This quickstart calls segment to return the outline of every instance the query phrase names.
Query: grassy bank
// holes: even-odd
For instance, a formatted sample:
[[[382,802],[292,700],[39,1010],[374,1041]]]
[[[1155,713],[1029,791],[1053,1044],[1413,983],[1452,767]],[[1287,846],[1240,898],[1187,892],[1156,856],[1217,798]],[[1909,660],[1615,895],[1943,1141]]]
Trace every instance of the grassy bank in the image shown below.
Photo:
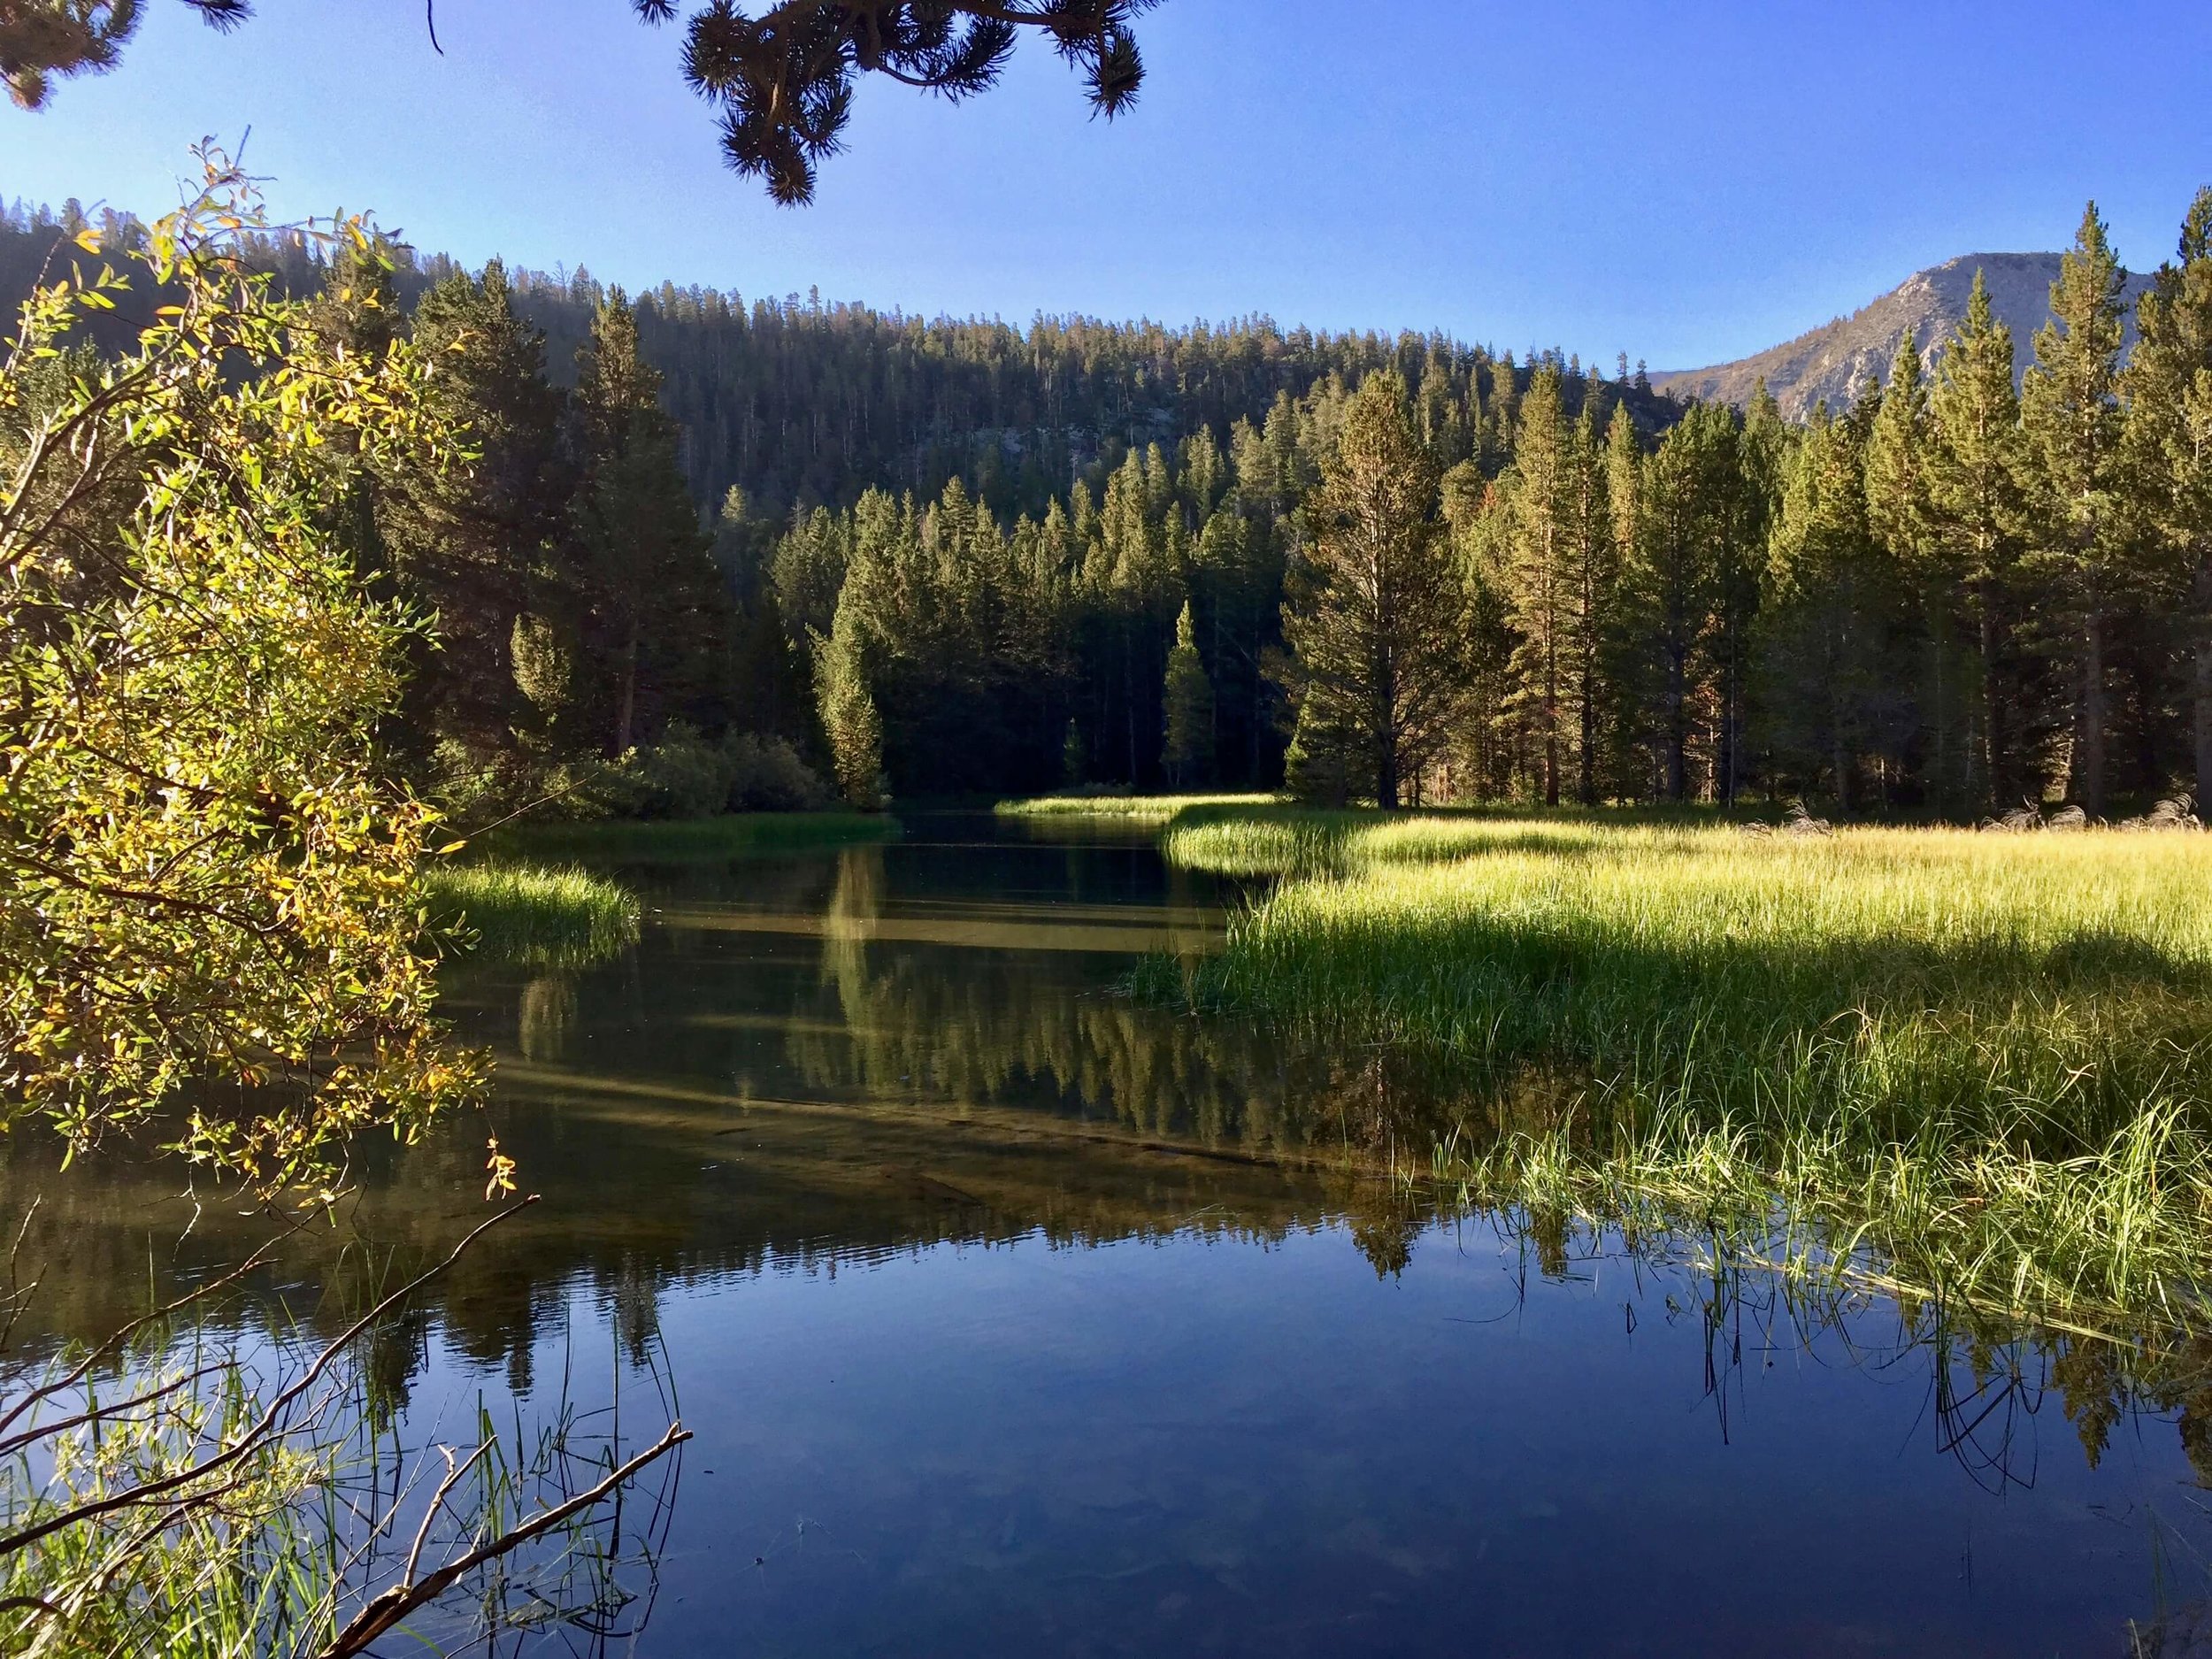
[[[1154,994],[1304,1022],[1346,1041],[1422,1045],[1448,1056],[1489,1116],[1487,1126],[1439,1150],[1435,1175],[1474,1191],[1596,1213],[1662,1202],[1680,1212],[1761,1217],[1780,1205],[1826,1218],[1821,1249],[1870,1248],[1919,1279],[2042,1308],[2132,1307],[2195,1294],[2212,1255],[2212,838],[2187,835],[1984,836],[1949,831],[1847,830],[1824,840],[1755,840],[1724,826],[1616,825],[1577,815],[1432,817],[1248,811],[1180,817],[1165,835],[1168,856],[1189,865],[1291,878],[1233,926],[1225,954],[1198,965],[1149,963],[1140,981]]]
[[[720,858],[753,852],[809,849],[895,838],[900,833],[897,820],[887,815],[829,811],[745,813],[699,818],[641,821],[632,820],[515,826],[484,838],[481,849],[494,856],[625,860],[645,862]]]
[[[423,883],[431,929],[458,944],[472,960],[530,967],[578,967],[621,952],[639,938],[641,910],[636,898],[619,885],[583,870],[507,863],[463,864],[439,862],[426,870]]]

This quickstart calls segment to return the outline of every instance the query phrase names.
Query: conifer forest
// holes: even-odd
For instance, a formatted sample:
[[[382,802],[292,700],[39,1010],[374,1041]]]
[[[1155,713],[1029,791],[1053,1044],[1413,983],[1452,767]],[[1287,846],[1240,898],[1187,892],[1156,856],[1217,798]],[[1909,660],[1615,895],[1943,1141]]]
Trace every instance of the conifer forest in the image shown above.
[[[2212,335],[2212,196],[2198,198],[2141,311],[2142,345],[2123,359],[2120,264],[2093,206],[2065,258],[2050,327],[2018,342],[1979,300],[1953,339],[1913,342],[1848,404],[1789,425],[1763,395],[1740,411],[1656,396],[1641,371],[1422,336],[1313,334],[1257,319],[1179,328],[1040,317],[1025,327],[666,288],[634,298],[598,284],[374,249],[331,268],[280,238],[264,252],[334,337],[370,350],[396,330],[452,357],[442,400],[483,448],[485,487],[385,475],[364,486],[355,534],[395,589],[440,620],[394,741],[428,786],[472,810],[527,798],[595,762],[634,757],[623,811],[720,810],[704,751],[740,737],[785,746],[849,799],[927,798],[1090,785],[1235,787],[1385,803],[1824,801],[1847,813],[1969,821],[2049,800],[2101,817],[2212,783],[2212,574],[2203,369]],[[19,292],[72,218],[18,205],[0,241],[0,273]],[[100,234],[126,242],[138,227],[111,214]]]

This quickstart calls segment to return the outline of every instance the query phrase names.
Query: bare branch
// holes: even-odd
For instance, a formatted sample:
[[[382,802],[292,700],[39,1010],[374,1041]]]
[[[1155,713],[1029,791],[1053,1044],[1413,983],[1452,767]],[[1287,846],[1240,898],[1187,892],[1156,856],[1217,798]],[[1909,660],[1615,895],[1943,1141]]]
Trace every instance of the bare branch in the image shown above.
[[[693,1436],[677,1421],[652,1446],[614,1470],[594,1486],[511,1531],[445,1564],[421,1580],[393,1586],[369,1602],[317,1659],[345,1659],[360,1653],[408,1614],[436,1599],[469,1571],[507,1554],[604,1499],[647,1465]]]

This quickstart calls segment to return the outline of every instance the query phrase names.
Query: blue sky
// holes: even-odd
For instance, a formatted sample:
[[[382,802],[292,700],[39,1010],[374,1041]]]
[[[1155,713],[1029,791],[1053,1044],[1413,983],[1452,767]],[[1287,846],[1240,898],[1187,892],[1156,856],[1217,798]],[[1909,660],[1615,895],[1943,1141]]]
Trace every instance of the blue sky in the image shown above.
[[[1617,351],[1676,368],[1754,351],[1855,307],[1919,267],[1961,252],[2061,246],[2094,195],[2125,260],[2145,268],[2166,255],[2191,193],[2212,177],[2212,8],[2197,0],[1171,0],[1142,24],[1149,82],[1138,109],[1113,125],[1089,119],[1072,75],[1032,42],[997,93],[957,109],[887,82],[862,87],[847,154],[825,167],[815,207],[785,211],[718,165],[710,115],[677,78],[679,32],[637,26],[623,0],[438,0],[439,58],[411,0],[262,0],[260,17],[227,38],[204,29],[173,0],[146,0],[148,20],[123,67],[105,79],[61,83],[44,114],[0,108],[0,195],[153,209],[173,203],[193,139],[252,133],[247,156],[285,216],[369,207],[424,249],[594,273],[633,286],[672,280],[1025,320],[1039,310],[1183,321],[1264,311],[1290,325],[1443,330],[1506,349],[1555,344],[1609,365]]]

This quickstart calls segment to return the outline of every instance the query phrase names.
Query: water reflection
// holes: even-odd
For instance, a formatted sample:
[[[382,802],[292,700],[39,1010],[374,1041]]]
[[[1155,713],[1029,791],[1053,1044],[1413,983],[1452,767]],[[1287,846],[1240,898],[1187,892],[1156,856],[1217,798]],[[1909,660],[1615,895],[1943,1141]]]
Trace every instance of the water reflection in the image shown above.
[[[449,995],[465,1033],[500,1053],[492,1117],[415,1148],[375,1148],[343,1224],[305,1239],[261,1289],[320,1320],[445,1248],[472,1222],[488,1126],[546,1200],[461,1263],[430,1307],[380,1335],[372,1367],[391,1411],[460,1375],[541,1394],[588,1320],[635,1364],[663,1344],[701,1440],[687,1471],[649,1651],[1393,1651],[1432,1642],[1497,1651],[2123,1651],[2126,1621],[2155,1621],[2202,1594],[2196,1486],[2212,1474],[2212,1345],[2152,1326],[2119,1343],[1843,1289],[1817,1293],[1715,1255],[1696,1234],[1594,1232],[1554,1214],[1447,1217],[1393,1172],[1444,1136],[1543,1126],[1562,1091],[1539,1078],[1479,1100],[1426,1062],[1386,1051],[1319,1051],[1258,1027],[1179,1017],[1114,995],[1136,951],[1212,949],[1228,894],[1129,843],[993,841],[994,826],[947,819],[891,846],[626,872],[647,896],[651,926],[631,956],[586,972],[457,979]],[[48,1274],[35,1315],[56,1333],[105,1330],[157,1286],[238,1256],[263,1221],[177,1199],[175,1172],[116,1163],[59,1183],[16,1148],[0,1171],[0,1210],[45,1189],[26,1248]],[[1797,1567],[1763,1579],[1782,1537],[1809,1540]]]

